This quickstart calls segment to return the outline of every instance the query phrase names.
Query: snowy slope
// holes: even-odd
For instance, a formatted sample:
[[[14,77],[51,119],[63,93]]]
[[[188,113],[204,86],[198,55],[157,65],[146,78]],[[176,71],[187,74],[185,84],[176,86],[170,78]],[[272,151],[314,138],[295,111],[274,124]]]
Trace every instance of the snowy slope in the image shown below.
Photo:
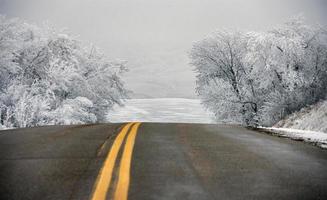
[[[327,133],[327,101],[322,101],[312,106],[305,108],[304,108],[298,112],[296,112],[289,116],[285,119],[277,123],[274,127],[279,128],[289,128],[314,131],[323,132]]]
[[[291,138],[297,140],[302,140],[306,142],[312,143],[323,148],[327,148],[327,101],[323,101],[316,104],[302,109],[298,112],[296,112],[284,119],[277,123],[274,127],[268,128],[263,128],[275,133],[280,136]]]
[[[203,109],[202,105],[200,104],[200,100],[196,99],[172,98],[157,98],[153,99],[130,99],[126,101],[124,107],[115,107],[113,112],[112,110],[108,115],[108,122],[127,122],[131,121],[154,122],[168,122],[191,123],[213,123],[212,119],[213,115],[207,111]]]

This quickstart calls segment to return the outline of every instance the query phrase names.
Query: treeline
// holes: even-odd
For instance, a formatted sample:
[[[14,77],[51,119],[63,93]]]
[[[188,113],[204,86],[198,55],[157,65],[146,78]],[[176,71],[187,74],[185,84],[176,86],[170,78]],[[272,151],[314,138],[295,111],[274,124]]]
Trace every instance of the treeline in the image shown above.
[[[11,19],[1,16],[0,23],[0,126],[13,127],[28,127],[41,125],[56,124],[88,123],[92,122],[103,121],[109,109],[115,104],[122,104],[122,98],[126,97],[127,92],[121,80],[121,75],[126,69],[124,62],[108,60],[98,49],[90,45],[84,45],[73,37],[67,34],[60,33],[46,26],[39,27],[27,23],[18,19]]]
[[[311,26],[304,23],[303,17],[296,17],[282,25],[265,32],[246,32],[226,30],[217,31],[210,36],[199,42],[195,43],[190,53],[191,62],[197,73],[197,92],[206,107],[215,113],[217,120],[221,122],[238,123],[248,125],[272,125],[287,115],[304,107],[325,98],[327,93],[327,31],[321,26]]]

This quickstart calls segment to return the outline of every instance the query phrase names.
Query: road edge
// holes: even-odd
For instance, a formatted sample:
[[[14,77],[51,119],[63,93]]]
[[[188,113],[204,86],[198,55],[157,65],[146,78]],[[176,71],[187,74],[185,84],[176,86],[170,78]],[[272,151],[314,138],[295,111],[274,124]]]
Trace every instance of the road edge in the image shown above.
[[[312,145],[313,146],[315,146],[323,150],[327,150],[327,146],[324,144],[320,142],[314,141],[306,140],[302,138],[297,138],[291,137],[283,133],[283,131],[270,130],[268,129],[258,127],[254,127],[248,126],[247,129],[259,132],[263,134],[270,135],[276,137],[284,138],[300,142]]]

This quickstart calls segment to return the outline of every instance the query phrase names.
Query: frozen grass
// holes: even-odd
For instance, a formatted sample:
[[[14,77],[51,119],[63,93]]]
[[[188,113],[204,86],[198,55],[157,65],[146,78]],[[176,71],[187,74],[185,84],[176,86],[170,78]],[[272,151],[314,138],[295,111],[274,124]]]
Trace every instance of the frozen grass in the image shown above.
[[[302,109],[298,112],[293,113],[283,120],[282,120],[275,125],[273,126],[276,128],[287,128],[305,130],[315,131],[327,133],[327,101],[323,101],[316,104]]]
[[[113,112],[112,110],[108,115],[108,121],[113,122],[127,122],[131,121],[152,122],[162,122],[169,123],[167,122],[178,123],[213,123],[213,114],[205,110],[198,99],[171,98],[155,98],[153,99],[131,99],[127,100],[124,107],[115,107]]]
[[[291,138],[295,140],[300,140],[314,144],[323,148],[327,148],[327,101],[322,101],[314,105],[301,109],[301,110],[290,115],[273,126],[275,127],[267,128],[263,127],[263,129],[274,133],[280,136],[285,137]]]

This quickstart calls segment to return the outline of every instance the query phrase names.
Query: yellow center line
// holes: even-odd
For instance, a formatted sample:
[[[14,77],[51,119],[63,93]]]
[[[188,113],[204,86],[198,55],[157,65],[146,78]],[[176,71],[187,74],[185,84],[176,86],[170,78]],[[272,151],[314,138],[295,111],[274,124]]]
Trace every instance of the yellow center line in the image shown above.
[[[130,173],[131,163],[132,153],[138,128],[139,127],[141,123],[136,123],[132,128],[127,138],[123,153],[120,164],[119,175],[118,181],[114,197],[115,200],[127,200],[130,178]]]
[[[92,196],[92,200],[105,200],[106,198],[107,192],[110,185],[112,174],[113,169],[116,161],[117,155],[126,135],[129,129],[133,123],[128,123],[128,124],[124,126],[124,127],[118,135],[115,140],[105,161],[97,179],[95,189]]]

